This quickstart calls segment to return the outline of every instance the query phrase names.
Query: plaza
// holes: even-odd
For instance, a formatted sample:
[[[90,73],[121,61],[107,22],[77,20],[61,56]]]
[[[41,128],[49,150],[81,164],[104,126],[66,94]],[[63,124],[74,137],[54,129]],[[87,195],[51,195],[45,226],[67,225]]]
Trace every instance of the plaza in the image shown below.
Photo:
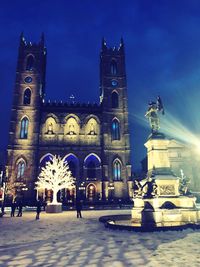
[[[99,217],[112,214],[130,214],[131,210],[118,209],[114,210],[83,210],[83,219],[76,219],[76,211],[65,211],[60,214],[48,214],[42,211],[40,221],[35,221],[35,211],[25,211],[22,217],[17,217],[11,218],[9,212],[0,220],[1,227],[0,252],[0,266],[18,267],[41,266],[47,267],[48,266],[86,266],[90,267],[101,266],[117,267],[128,266],[200,266],[200,260],[199,250],[200,240],[200,230],[195,230],[173,231],[146,233],[112,230],[105,228],[103,224],[99,222]]]

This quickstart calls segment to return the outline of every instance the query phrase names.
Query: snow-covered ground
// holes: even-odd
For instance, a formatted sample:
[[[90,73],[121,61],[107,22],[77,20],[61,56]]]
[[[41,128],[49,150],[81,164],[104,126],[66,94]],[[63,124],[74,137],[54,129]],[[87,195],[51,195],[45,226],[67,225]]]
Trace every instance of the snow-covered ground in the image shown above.
[[[42,212],[40,221],[35,221],[35,212],[24,212],[23,217],[17,217],[11,218],[7,215],[0,219],[0,266],[18,267],[39,266],[43,267],[52,266],[69,266],[69,267],[82,266],[92,267],[99,266],[117,267],[126,266],[172,266],[191,267],[200,266],[200,230],[194,231],[190,229],[178,232],[172,231],[166,232],[144,233],[139,233],[124,231],[116,231],[107,229],[97,220],[100,216],[112,214],[126,214],[131,212],[127,210],[101,211],[82,211],[84,219],[77,219],[74,211],[67,211],[60,214],[47,214]]]

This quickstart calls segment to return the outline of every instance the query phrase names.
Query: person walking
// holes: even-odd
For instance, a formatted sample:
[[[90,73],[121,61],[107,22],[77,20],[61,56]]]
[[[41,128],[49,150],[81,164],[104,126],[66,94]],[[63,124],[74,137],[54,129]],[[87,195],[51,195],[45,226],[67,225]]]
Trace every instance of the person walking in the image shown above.
[[[15,201],[11,203],[11,217],[15,217],[16,203]]]
[[[82,204],[79,198],[78,200],[77,198],[76,203],[76,208],[77,214],[77,218],[82,218],[81,209],[82,211]]]
[[[17,217],[22,217],[23,205],[21,199],[18,205],[18,212]]]
[[[40,219],[39,215],[40,217],[41,208],[41,204],[40,200],[38,200],[36,206],[36,220],[39,220]]]

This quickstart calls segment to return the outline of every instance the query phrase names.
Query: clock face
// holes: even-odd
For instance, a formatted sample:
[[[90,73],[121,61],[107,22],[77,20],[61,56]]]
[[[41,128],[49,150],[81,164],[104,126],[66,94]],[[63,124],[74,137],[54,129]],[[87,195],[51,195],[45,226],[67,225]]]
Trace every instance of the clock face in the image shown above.
[[[27,83],[31,83],[32,81],[32,77],[28,76],[23,80]]]
[[[111,83],[113,87],[116,87],[118,85],[118,81],[116,80],[112,80]]]

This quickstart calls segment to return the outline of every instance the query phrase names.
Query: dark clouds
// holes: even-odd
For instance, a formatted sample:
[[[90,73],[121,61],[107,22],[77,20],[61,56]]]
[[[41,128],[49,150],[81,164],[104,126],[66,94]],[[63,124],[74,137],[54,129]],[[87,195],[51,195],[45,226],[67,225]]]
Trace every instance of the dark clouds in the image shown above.
[[[41,32],[45,33],[47,51],[48,49],[46,87],[47,98],[54,99],[67,99],[73,91],[78,101],[99,101],[99,54],[102,36],[105,36],[109,45],[113,46],[119,44],[120,36],[124,37],[125,43],[131,130],[134,165],[138,163],[145,154],[143,145],[149,130],[138,125],[135,116],[143,117],[148,101],[160,94],[166,106],[175,116],[179,116],[186,125],[194,123],[197,130],[198,126],[192,112],[198,113],[197,100],[199,96],[200,70],[200,1],[168,0],[159,1],[153,0],[101,1],[83,0],[85,1],[44,0],[22,1],[1,1],[0,12],[0,45],[1,49],[0,62],[0,101],[1,149],[6,147],[9,115],[11,104],[20,31],[24,31],[26,39],[33,42],[39,40]],[[194,108],[189,108],[191,102]]]

